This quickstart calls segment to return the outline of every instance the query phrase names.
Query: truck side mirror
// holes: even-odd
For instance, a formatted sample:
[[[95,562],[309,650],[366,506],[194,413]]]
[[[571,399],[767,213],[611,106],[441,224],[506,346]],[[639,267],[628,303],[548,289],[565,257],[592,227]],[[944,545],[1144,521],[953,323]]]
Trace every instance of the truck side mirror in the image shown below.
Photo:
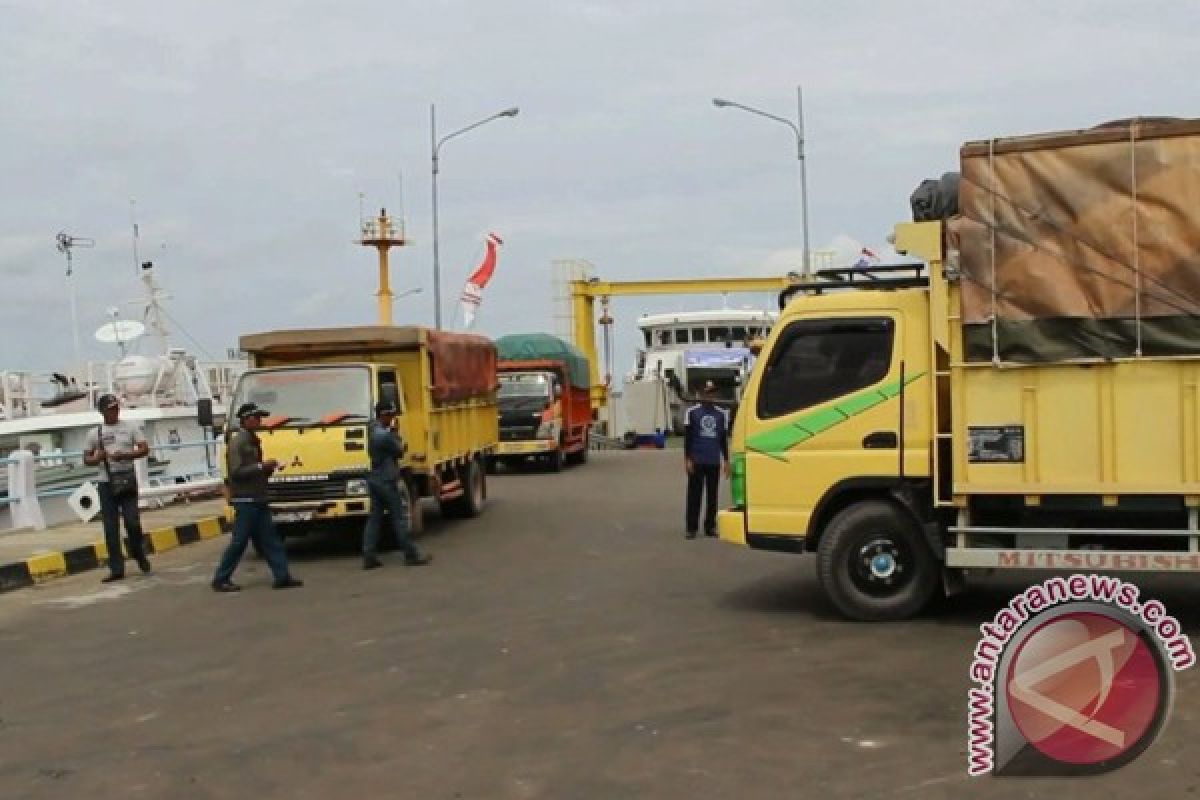
[[[197,422],[200,427],[205,428],[214,426],[213,404],[211,398],[202,398],[197,401]]]

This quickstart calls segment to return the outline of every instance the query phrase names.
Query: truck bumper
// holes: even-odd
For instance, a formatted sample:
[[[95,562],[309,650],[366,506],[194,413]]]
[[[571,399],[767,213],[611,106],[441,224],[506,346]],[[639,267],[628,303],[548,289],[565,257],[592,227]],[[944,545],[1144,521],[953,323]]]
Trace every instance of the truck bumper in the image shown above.
[[[273,521],[277,524],[291,524],[365,516],[369,510],[369,498],[365,496],[355,496],[347,498],[317,501],[273,502],[269,504]]]
[[[502,441],[496,445],[495,455],[501,457],[527,456],[555,452],[558,448],[558,442],[552,439],[536,440]]]
[[[739,508],[719,510],[717,517],[717,525],[719,538],[724,541],[745,546],[747,546],[745,526],[745,512]]]

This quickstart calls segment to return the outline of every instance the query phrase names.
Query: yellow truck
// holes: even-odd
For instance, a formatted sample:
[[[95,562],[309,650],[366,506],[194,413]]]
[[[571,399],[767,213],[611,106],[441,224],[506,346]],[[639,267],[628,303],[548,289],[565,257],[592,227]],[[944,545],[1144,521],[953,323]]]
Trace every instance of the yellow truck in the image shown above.
[[[971,570],[1200,571],[1200,326],[1200,161],[1200,123],[1193,121],[1133,121],[1085,131],[969,143],[961,149],[961,185],[946,211],[895,227],[894,246],[921,263],[824,271],[781,294],[781,314],[752,372],[731,436],[733,507],[719,513],[722,540],[762,550],[814,554],[822,589],[843,615],[864,621],[914,616],[940,588],[953,594]]]
[[[402,462],[402,491],[409,495],[413,531],[422,529],[419,498],[433,497],[447,516],[474,517],[484,509],[487,493],[484,463],[493,452],[498,439],[496,349],[487,337],[434,331],[423,327],[376,326],[277,331],[241,336],[240,348],[249,355],[251,368],[239,378],[230,408],[252,401],[272,413],[259,431],[265,457],[277,459],[281,465],[269,483],[269,499],[273,517],[282,534],[291,535],[338,521],[363,521],[370,508],[366,483],[368,427],[376,401],[389,400],[399,408],[395,423],[408,448]]]

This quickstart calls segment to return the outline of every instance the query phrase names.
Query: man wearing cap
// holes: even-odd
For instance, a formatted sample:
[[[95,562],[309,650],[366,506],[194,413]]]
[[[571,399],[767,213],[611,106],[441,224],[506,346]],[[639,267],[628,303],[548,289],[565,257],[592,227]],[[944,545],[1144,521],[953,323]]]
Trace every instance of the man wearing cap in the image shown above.
[[[236,414],[241,427],[231,436],[227,449],[227,483],[235,517],[231,541],[222,556],[212,581],[212,588],[218,592],[236,592],[241,588],[232,582],[232,577],[250,540],[254,539],[257,547],[267,561],[274,579],[273,589],[298,588],[304,584],[290,575],[284,546],[275,529],[268,503],[268,480],[280,463],[274,459],[263,460],[261,444],[256,432],[269,412],[249,402],[238,407]]]
[[[704,528],[706,536],[715,537],[719,479],[723,468],[725,475],[729,474],[728,434],[729,422],[728,411],[715,405],[716,388],[712,381],[707,381],[700,393],[700,403],[688,409],[685,427],[684,456],[688,477],[685,519],[687,539],[696,538],[699,520],[701,493],[705,494],[705,513]]]
[[[389,402],[381,401],[375,405],[375,420],[371,423],[368,444],[371,468],[367,478],[370,501],[370,510],[363,538],[363,568],[368,570],[383,566],[377,555],[379,535],[385,509],[390,515],[397,545],[405,553],[405,565],[420,566],[430,563],[431,557],[420,553],[409,536],[409,502],[397,487],[401,478],[398,461],[405,451],[405,445],[393,427],[397,408]]]
[[[120,539],[120,518],[123,518],[130,554],[137,562],[141,571],[147,574],[152,570],[145,552],[143,532],[141,526],[134,461],[149,454],[149,446],[141,429],[137,424],[119,421],[120,403],[115,395],[103,394],[97,401],[96,407],[103,417],[103,423],[90,431],[85,440],[83,458],[84,464],[99,467],[97,483],[110,573],[102,580],[106,583],[123,579],[125,562]]]

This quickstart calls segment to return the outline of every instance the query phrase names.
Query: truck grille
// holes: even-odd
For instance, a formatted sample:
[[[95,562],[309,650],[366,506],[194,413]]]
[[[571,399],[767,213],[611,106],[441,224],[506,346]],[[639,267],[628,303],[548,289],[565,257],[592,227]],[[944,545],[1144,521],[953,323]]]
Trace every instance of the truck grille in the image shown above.
[[[510,426],[500,428],[500,441],[506,441],[527,440],[535,438],[536,434],[537,426]]]
[[[367,470],[355,470],[335,473],[331,475],[295,476],[273,479],[268,482],[268,502],[277,502],[317,501],[342,499],[346,497],[346,481],[355,478],[365,478]]]

